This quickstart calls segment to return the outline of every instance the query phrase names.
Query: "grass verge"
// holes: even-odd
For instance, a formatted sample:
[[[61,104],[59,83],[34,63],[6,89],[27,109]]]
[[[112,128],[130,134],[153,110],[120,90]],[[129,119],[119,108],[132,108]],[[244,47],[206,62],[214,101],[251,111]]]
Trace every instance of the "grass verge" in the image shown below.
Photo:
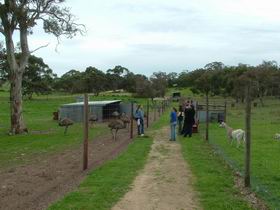
[[[64,199],[53,205],[48,210],[53,210],[60,209],[58,210],[68,209],[66,210],[75,209],[81,209],[85,210],[90,209],[99,209],[97,210],[109,209],[130,189],[130,185],[134,179],[138,172],[144,165],[146,161],[152,142],[152,138],[138,138],[128,146],[127,151],[122,154],[116,159],[112,160],[90,173],[86,179],[80,186],[78,190],[67,195]]]
[[[199,194],[200,201],[202,205],[205,210],[209,209],[232,210],[246,210],[251,209],[248,205],[246,201],[243,200],[237,188],[234,187],[234,178],[231,171],[221,160],[213,151],[209,145],[203,141],[201,135],[193,135],[192,139],[180,137],[180,141],[182,145],[182,152],[184,157],[188,162],[194,175],[196,177],[194,185]]]

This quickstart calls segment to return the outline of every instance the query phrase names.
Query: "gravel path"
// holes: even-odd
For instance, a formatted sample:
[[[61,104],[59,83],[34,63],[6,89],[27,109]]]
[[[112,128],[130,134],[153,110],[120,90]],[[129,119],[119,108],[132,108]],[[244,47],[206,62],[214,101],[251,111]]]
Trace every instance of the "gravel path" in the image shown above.
[[[169,210],[188,210],[201,209],[195,192],[192,186],[193,177],[189,168],[181,153],[181,145],[177,142],[172,142],[168,141],[169,137],[169,128],[166,127],[154,134],[154,143],[147,162],[144,168],[136,178],[131,189],[112,209],[113,210]]]

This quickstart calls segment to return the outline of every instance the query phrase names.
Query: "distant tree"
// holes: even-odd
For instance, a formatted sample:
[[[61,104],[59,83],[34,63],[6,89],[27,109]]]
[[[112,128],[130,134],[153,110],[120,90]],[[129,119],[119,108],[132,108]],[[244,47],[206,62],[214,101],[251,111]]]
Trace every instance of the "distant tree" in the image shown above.
[[[143,75],[136,75],[135,81],[136,85],[136,96],[141,97],[149,98],[153,98],[156,97],[156,91],[153,87],[151,81],[147,80],[149,79]]]
[[[255,77],[256,83],[257,81],[258,93],[258,97],[262,105],[263,106],[264,106],[263,97],[268,95],[271,90],[272,89],[276,86],[275,81],[273,77],[277,75],[276,74],[278,70],[278,66],[276,61],[263,61],[263,63],[255,67],[253,73]]]
[[[40,58],[31,55],[28,60],[28,63],[25,71],[23,75],[23,95],[29,97],[27,98],[31,99],[34,93],[38,95],[41,94],[50,94],[52,90],[52,86],[54,81],[54,79],[56,76],[46,63],[45,64],[42,58]]]
[[[164,97],[168,86],[168,78],[166,73],[164,72],[154,72],[152,76],[151,75],[150,79],[152,83],[152,86],[155,92],[155,95],[160,97]]]
[[[225,66],[222,62],[212,62],[207,64],[206,64],[204,68],[204,69],[209,70],[222,70],[226,67]]]
[[[136,85],[137,77],[140,76],[131,72],[128,72],[123,78],[122,85],[121,85],[123,89],[127,91],[132,93],[136,93]]]
[[[202,69],[197,69],[193,71],[183,71],[183,72],[179,74],[177,81],[179,87],[192,87],[196,84],[194,84],[196,79],[200,77],[204,72],[206,70]]]
[[[84,86],[82,83],[82,73],[79,71],[73,69],[62,75],[60,79],[56,81],[55,88],[57,90],[59,90],[71,93],[71,94],[76,93],[80,93],[84,92]]]
[[[0,43],[0,88],[8,79],[8,73],[7,68],[8,70],[7,56],[4,48],[1,42]]]
[[[107,75],[108,80],[110,80],[110,83],[108,83],[110,89],[112,89],[114,91],[121,88],[121,86],[123,83],[123,76],[127,74],[128,74],[129,70],[126,68],[119,65],[117,67],[116,65],[113,69],[109,69],[108,68],[106,77]]]
[[[170,72],[172,73],[167,74],[168,87],[174,87],[172,86],[177,85],[178,73],[174,72]]]
[[[58,38],[62,35],[64,35],[68,38],[72,38],[76,33],[81,31],[79,25],[74,22],[75,19],[68,9],[60,6],[65,1],[63,0],[0,0],[0,34],[2,34],[5,40],[5,45],[10,72],[10,78],[9,76],[11,87],[10,93],[11,105],[11,133],[16,134],[24,132],[25,126],[22,113],[23,113],[22,106],[22,81],[29,57],[32,52],[29,48],[28,36],[32,34],[32,29],[36,26],[40,26],[42,25],[45,32],[52,34]],[[16,57],[16,53],[14,41],[14,35],[17,30],[19,37],[19,50],[17,53],[19,54],[19,58]]]
[[[95,95],[99,95],[100,92],[105,90],[107,79],[105,73],[100,70],[96,69],[98,68],[92,67],[91,66],[87,68],[83,74],[82,72],[82,81],[85,88],[85,92],[92,93],[90,92],[97,94]]]

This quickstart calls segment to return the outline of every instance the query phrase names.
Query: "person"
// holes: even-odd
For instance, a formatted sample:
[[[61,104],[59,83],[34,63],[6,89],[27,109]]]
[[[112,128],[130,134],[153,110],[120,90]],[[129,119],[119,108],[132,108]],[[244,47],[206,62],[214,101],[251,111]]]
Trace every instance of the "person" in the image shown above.
[[[181,106],[180,104],[177,116],[178,124],[178,131],[179,135],[180,135],[182,131],[182,127],[184,116],[184,112],[182,104]]]
[[[184,127],[185,129],[183,134],[185,138],[188,134],[190,138],[191,136],[192,138],[192,128],[195,122],[194,118],[195,114],[195,111],[193,106],[189,103],[188,103],[186,107],[185,112]]]
[[[171,136],[170,141],[176,141],[176,132],[177,116],[177,112],[176,108],[173,107],[170,115],[170,122],[171,132]]]
[[[137,110],[136,108],[135,114],[134,116],[137,123],[138,136],[139,135],[144,136],[144,112],[141,106],[142,105],[138,105]]]

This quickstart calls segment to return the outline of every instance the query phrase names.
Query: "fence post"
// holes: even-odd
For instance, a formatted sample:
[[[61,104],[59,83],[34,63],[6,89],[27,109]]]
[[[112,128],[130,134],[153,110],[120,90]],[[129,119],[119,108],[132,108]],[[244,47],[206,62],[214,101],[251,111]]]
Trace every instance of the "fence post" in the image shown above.
[[[89,120],[88,109],[88,94],[84,94],[84,143],[83,160],[83,170],[86,170],[88,167],[88,134],[89,122],[88,118]]]
[[[227,114],[227,101],[225,101],[224,110],[224,122],[226,122]]]
[[[154,101],[153,103],[153,107],[154,117],[154,123],[156,121],[157,109]]]
[[[147,105],[147,122],[146,120],[147,124],[147,129],[149,126],[149,100],[148,98]]]
[[[130,137],[132,140],[133,136],[133,129],[134,125],[133,127],[134,117],[134,104],[135,103],[131,102],[131,122],[130,126],[131,124],[130,133]]]
[[[251,104],[250,87],[250,83],[246,88],[246,96],[245,115],[245,136],[246,142],[245,140],[246,145],[245,150],[245,172],[244,181],[245,187],[250,187],[251,183],[250,182],[250,176],[251,158]]]
[[[209,100],[208,91],[206,94],[206,130],[205,139],[208,143],[209,139]]]

